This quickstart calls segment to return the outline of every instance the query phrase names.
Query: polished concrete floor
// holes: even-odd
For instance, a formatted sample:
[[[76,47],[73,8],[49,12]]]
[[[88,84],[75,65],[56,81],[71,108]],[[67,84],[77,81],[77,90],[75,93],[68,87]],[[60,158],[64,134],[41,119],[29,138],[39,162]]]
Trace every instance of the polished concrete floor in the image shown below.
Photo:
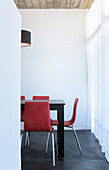
[[[25,148],[25,152],[23,149],[22,158],[22,170],[49,170],[53,169],[60,170],[109,170],[109,163],[107,162],[103,153],[101,153],[100,149],[101,149],[96,138],[94,136],[90,131],[77,131],[78,136],[80,141],[83,152],[83,153],[82,157],[80,154],[73,134],[72,131],[65,131],[65,156],[62,160],[57,157],[56,160],[56,168],[52,167],[52,157],[51,142],[50,140],[49,150],[47,155],[45,155],[45,147],[47,135],[47,133],[38,133],[40,132],[35,133],[31,133],[31,146]]]

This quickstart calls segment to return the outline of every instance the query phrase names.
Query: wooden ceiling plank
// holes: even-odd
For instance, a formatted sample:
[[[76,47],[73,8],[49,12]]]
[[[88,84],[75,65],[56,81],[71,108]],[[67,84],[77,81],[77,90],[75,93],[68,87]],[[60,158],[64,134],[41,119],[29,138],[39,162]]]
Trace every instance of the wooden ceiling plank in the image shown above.
[[[81,0],[80,4],[79,5],[80,10],[81,8],[85,9],[89,1],[90,0]]]
[[[94,0],[14,0],[18,8],[32,8],[41,9],[39,8],[45,9],[54,8],[59,9],[57,8],[71,9],[75,8],[86,9],[90,8],[90,7],[92,4]]]
[[[60,3],[60,8],[66,8],[66,0],[61,0]]]
[[[92,5],[94,1],[95,0],[89,0],[88,4],[87,5],[87,9],[89,9]]]
[[[52,8],[58,9],[60,4],[60,0],[52,0]]]
[[[70,0],[66,0],[66,8],[70,8],[71,1]]]
[[[78,8],[79,5],[81,0],[71,0],[71,8]]]
[[[32,8],[33,6],[33,5],[31,1],[32,0],[24,0],[26,8]]]
[[[46,5],[48,9],[51,8],[52,8],[52,0],[46,0]]]
[[[46,4],[46,0],[41,1],[43,0],[39,0],[39,5],[41,9],[43,9],[47,8]]]
[[[33,4],[33,8],[39,9],[40,8],[39,4],[39,0],[31,0]]]

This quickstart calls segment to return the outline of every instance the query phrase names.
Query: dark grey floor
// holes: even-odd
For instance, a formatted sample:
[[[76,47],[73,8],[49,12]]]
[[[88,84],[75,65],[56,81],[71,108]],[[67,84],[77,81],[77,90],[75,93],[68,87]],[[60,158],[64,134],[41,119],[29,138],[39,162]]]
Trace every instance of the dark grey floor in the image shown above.
[[[83,153],[82,157],[80,154],[73,134],[72,131],[65,131],[65,156],[63,160],[59,160],[59,159],[57,156],[56,163],[56,168],[52,167],[52,158],[51,145],[51,141],[49,147],[48,155],[45,155],[45,147],[47,135],[47,133],[31,133],[31,146],[26,148],[25,151],[24,153],[23,151],[22,162],[22,170],[49,170],[53,169],[60,170],[109,170],[109,163],[107,162],[103,153],[101,153],[99,144],[98,143],[93,134],[89,131],[77,131],[78,136],[80,141],[83,152]]]

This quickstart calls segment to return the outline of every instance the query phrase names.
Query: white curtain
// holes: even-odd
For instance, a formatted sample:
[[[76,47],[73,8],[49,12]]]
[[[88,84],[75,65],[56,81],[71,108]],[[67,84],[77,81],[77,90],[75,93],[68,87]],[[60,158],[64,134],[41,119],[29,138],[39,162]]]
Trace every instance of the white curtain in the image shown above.
[[[86,27],[87,35],[86,33],[87,41],[87,55],[88,75],[88,115],[91,115],[91,130],[99,141],[99,143],[101,146],[102,150],[105,154],[107,161],[109,161],[109,0],[95,0],[87,15],[86,20]]]

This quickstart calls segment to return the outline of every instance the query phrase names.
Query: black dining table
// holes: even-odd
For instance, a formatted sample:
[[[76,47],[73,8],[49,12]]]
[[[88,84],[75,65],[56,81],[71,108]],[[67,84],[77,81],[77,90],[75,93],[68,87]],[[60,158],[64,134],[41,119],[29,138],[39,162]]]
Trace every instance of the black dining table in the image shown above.
[[[44,102],[48,101],[50,106],[50,110],[56,110],[57,112],[57,118],[58,122],[57,131],[57,136],[58,152],[58,157],[64,157],[64,108],[65,102],[62,100],[22,100],[21,103],[21,110],[24,110],[25,106],[25,102],[33,102],[31,101],[36,102],[46,101]]]

